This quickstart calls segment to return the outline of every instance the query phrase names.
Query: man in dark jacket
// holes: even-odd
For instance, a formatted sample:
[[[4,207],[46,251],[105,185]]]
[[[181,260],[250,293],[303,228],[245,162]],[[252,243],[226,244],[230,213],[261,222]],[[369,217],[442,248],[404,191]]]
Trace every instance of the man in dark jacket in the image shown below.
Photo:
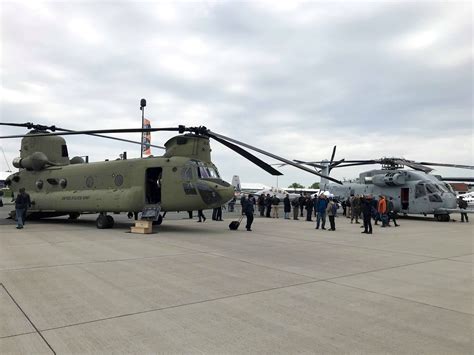
[[[246,216],[247,221],[246,226],[247,231],[251,231],[251,226],[253,222],[254,218],[253,213],[254,215],[254,205],[251,198],[249,198],[242,207],[244,212]]]
[[[459,208],[464,210],[467,209],[468,205],[467,201],[464,200],[463,196],[460,196],[458,202],[458,204]],[[461,222],[469,222],[467,213],[463,212],[461,212]]]
[[[293,208],[293,218],[294,220],[298,220],[299,206],[299,199],[300,198],[296,197],[292,200],[291,204]]]
[[[318,199],[317,206],[317,219],[316,228],[314,229],[319,229],[319,228],[321,224],[321,229],[325,230],[326,216],[326,209],[328,204],[328,200],[326,196],[322,193]]]
[[[361,200],[361,208],[363,217],[363,221],[364,231],[360,232],[363,233],[368,234],[372,234],[372,226],[371,222],[372,212],[373,207],[372,204],[372,196],[370,195],[366,195],[368,196],[364,196]]]
[[[261,218],[262,217],[264,217],[265,211],[265,195],[263,193],[258,197],[257,202],[258,209],[260,213]]]
[[[298,202],[299,200],[300,212],[300,217],[303,217],[303,210],[305,206],[305,195],[304,197],[302,193],[300,193],[300,196]]]
[[[266,211],[265,216],[268,218],[272,217],[271,216],[272,202],[272,198],[269,193],[266,197],[265,199],[265,203]]]
[[[312,220],[313,202],[310,195],[306,197],[305,202],[305,207],[307,211],[307,214],[306,221],[312,221]]]
[[[19,193],[15,200],[15,205],[17,224],[17,229],[21,229],[23,228],[27,210],[28,207],[31,207],[31,202],[29,194],[28,195],[25,191],[25,187],[24,189],[23,187],[19,189]]]
[[[284,218],[286,219],[290,219],[291,205],[290,201],[289,196],[287,193],[283,201],[284,203]]]
[[[393,220],[395,227],[398,227],[399,225],[396,220],[397,216],[396,211],[395,213],[394,208],[393,197],[389,197],[389,199],[387,203],[387,210],[388,220],[387,225],[390,226],[390,220]]]

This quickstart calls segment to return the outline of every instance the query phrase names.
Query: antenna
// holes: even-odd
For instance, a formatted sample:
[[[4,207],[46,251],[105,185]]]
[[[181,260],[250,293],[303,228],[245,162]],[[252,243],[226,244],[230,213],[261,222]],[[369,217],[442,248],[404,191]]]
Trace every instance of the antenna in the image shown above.
[[[6,163],[8,170],[5,172],[12,172],[7,159],[5,153],[2,146],[1,148],[0,146],[0,150],[1,149]]]
[[[142,129],[143,131],[144,127],[144,109],[146,106],[146,99],[142,98],[140,102],[140,109],[142,112]],[[143,158],[144,139],[144,132],[142,131],[141,135],[141,148],[140,157]]]

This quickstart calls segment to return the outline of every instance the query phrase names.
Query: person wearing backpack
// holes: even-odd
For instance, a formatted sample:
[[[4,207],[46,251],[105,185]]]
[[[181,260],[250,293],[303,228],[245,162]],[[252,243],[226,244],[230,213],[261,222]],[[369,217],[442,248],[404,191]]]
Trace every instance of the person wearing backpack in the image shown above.
[[[329,219],[331,228],[328,230],[333,231],[337,230],[336,229],[335,224],[335,218],[337,211],[337,205],[334,201],[332,197],[329,197],[329,202],[326,209],[326,213]]]

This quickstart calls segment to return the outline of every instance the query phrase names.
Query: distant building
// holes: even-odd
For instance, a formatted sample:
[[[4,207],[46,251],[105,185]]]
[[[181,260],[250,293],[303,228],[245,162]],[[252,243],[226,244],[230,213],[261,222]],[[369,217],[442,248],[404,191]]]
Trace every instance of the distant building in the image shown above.
[[[465,183],[453,183],[455,182],[451,183],[450,184],[453,189],[457,194],[461,194],[464,193],[469,192],[469,185]]]

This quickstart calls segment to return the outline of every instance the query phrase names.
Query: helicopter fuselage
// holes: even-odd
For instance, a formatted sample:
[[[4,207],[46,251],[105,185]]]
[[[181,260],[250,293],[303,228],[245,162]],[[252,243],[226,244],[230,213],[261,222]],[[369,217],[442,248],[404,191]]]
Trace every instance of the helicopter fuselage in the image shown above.
[[[216,172],[215,167],[211,164],[183,157],[174,157],[166,158],[158,157],[154,158],[109,161],[84,164],[73,164],[65,166],[51,167],[38,171],[21,171],[10,177],[12,190],[16,191],[23,186],[30,195],[33,203],[30,212],[78,212],[82,213],[107,212],[142,211],[145,205],[160,204],[162,211],[175,211],[205,209],[221,206],[233,197],[233,187],[217,176],[201,178],[198,169],[212,169]]]
[[[422,172],[407,170],[400,170],[373,170],[362,173],[356,182],[346,182],[342,185],[331,184],[327,184],[323,187],[339,198],[344,199],[352,195],[371,195],[375,197],[382,195],[393,198],[394,211],[406,214],[433,214],[441,220],[446,220],[449,216],[449,210],[455,209],[457,206],[456,196],[449,184],[439,180],[433,175]]]
[[[55,158],[51,163],[49,157],[53,155],[50,151],[41,154],[31,153],[31,141],[36,144],[35,152],[41,148],[43,153],[48,140],[33,136],[24,139],[22,147],[22,157],[17,159],[15,164],[21,169],[7,178],[8,183],[15,194],[23,186],[30,195],[33,206],[28,211],[41,216],[67,214],[121,212],[141,212],[147,206],[159,206],[160,211],[185,211],[215,208],[223,205],[233,197],[234,187],[221,179],[215,166],[210,159],[209,138],[193,135],[175,136],[166,143],[166,153],[160,157],[154,157],[85,163],[80,159],[68,159],[58,164]],[[67,148],[62,147],[64,141],[55,139],[50,150],[61,150],[67,157]],[[28,155],[23,153],[30,147]]]

